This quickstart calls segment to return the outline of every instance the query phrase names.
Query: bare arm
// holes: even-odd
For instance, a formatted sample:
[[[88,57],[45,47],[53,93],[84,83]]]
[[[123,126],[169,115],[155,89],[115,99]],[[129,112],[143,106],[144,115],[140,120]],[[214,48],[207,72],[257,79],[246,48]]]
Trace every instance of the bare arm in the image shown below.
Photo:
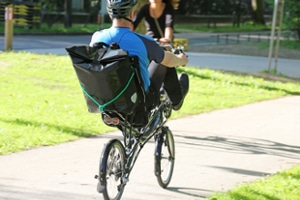
[[[166,51],[165,52],[164,58],[161,63],[162,64],[168,67],[183,66],[187,64],[188,62],[188,58],[185,54],[181,53],[177,55],[173,54],[172,52]]]
[[[140,35],[136,35],[143,41],[148,52],[148,56],[149,60],[152,60],[156,62],[166,66],[169,67],[183,66],[187,64],[188,62],[188,58],[184,53],[176,54],[176,55],[170,51],[164,51],[162,47],[157,44],[153,39],[145,38],[147,37]]]
[[[165,29],[164,38],[161,38],[160,41],[161,44],[168,44],[172,41],[173,37],[173,31],[172,27],[166,27]]]
[[[164,10],[165,18],[165,25],[164,34],[164,38],[161,38],[160,41],[163,44],[169,44],[173,39],[173,33],[174,15],[174,10],[171,4],[166,4],[166,6]]]

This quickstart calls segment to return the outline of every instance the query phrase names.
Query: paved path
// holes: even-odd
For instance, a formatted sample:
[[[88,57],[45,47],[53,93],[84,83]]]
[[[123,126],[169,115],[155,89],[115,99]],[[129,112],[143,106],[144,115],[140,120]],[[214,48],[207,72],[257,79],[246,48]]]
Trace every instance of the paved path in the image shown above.
[[[126,187],[123,200],[154,200],[184,199],[191,200],[202,199],[215,192],[224,192],[242,183],[253,181],[300,163],[300,135],[300,96],[294,96],[252,104],[231,109],[226,109],[180,119],[169,121],[168,125],[174,134],[176,143],[176,161],[174,175],[168,189],[160,189],[153,173],[153,157],[154,147],[152,142],[145,146],[133,171],[130,181]],[[92,178],[97,172],[100,153],[103,144],[113,137],[120,137],[120,132],[114,132],[94,138],[82,139],[77,141],[50,147],[44,147],[0,157],[0,199],[7,200],[52,200],[63,199],[82,200],[103,199],[96,191],[96,180]]]
[[[268,57],[246,56],[208,53],[194,52],[186,52],[189,56],[189,66],[208,68],[212,69],[242,72],[253,72],[251,73],[261,72],[268,69]],[[15,51],[24,51],[38,53],[45,53],[66,55],[65,47],[76,45],[85,45],[89,43],[91,35],[86,35],[54,36],[29,36],[31,35],[23,36],[18,36],[20,35],[14,37],[13,47]],[[277,71],[280,73],[293,78],[300,78],[300,55],[299,60],[291,59],[278,59],[278,66]],[[203,34],[195,33],[186,33],[182,34],[177,34],[177,37],[184,37],[189,39],[190,45],[205,45],[207,42],[212,43],[212,39],[211,34],[201,33]],[[0,50],[4,45],[4,37],[0,35]],[[272,69],[274,65],[274,61],[272,62]]]

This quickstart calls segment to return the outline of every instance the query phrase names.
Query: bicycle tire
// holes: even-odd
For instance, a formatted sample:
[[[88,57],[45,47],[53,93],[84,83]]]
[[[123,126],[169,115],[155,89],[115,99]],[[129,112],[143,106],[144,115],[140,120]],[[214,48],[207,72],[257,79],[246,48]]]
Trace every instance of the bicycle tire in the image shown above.
[[[102,193],[105,200],[120,200],[124,190],[125,184],[123,184],[122,178],[124,174],[125,168],[125,150],[123,145],[118,139],[112,140],[104,147],[100,161],[100,165],[99,174],[100,175],[99,184],[98,188],[101,187],[100,192]]]
[[[159,184],[162,188],[166,188],[169,184],[171,180],[175,163],[175,147],[174,138],[172,132],[167,127],[163,127],[163,134],[159,135],[157,138],[157,143],[155,157],[155,173]]]

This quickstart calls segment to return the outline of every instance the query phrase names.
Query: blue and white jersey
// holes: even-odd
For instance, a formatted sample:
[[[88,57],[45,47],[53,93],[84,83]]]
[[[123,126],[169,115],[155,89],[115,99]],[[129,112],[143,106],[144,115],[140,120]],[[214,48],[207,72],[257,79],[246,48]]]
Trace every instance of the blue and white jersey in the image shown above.
[[[130,56],[138,56],[141,74],[144,82],[144,88],[146,92],[150,85],[150,81],[148,69],[149,64],[152,60],[159,63],[163,60],[164,56],[164,51],[151,37],[139,34],[132,32],[129,28],[119,27],[111,27],[111,28],[95,32],[92,37],[90,44],[90,46],[94,46],[92,45],[99,42],[103,42],[109,45],[114,42],[119,44],[120,48],[128,51]]]

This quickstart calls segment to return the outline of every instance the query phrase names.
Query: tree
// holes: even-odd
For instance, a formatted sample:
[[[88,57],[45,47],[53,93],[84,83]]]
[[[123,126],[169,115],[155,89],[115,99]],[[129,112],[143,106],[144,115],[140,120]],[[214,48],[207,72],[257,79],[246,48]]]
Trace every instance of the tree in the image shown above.
[[[49,28],[51,28],[53,24],[57,22],[58,21],[67,21],[63,19],[65,19],[66,15],[62,16],[61,14],[64,10],[65,11],[66,4],[65,4],[67,0],[62,1],[60,0],[43,0],[41,1],[43,10],[42,13],[42,17],[43,21],[41,22],[47,22]],[[50,12],[57,13],[53,16],[49,17],[47,16],[48,12]],[[71,19],[71,17],[68,18]]]
[[[285,3],[285,8],[286,12],[285,16],[285,20],[284,20],[286,25],[292,30],[294,30],[297,34],[299,42],[300,40],[300,1],[298,0],[286,0]]]
[[[65,5],[64,3],[65,10],[65,14],[64,27],[67,28],[72,27],[72,0],[65,0]]]
[[[242,0],[237,0],[234,7],[233,16],[233,26],[240,27],[241,16],[242,12]]]
[[[252,13],[253,19],[255,24],[258,24],[265,25],[264,14],[264,0],[251,0],[252,8]]]

